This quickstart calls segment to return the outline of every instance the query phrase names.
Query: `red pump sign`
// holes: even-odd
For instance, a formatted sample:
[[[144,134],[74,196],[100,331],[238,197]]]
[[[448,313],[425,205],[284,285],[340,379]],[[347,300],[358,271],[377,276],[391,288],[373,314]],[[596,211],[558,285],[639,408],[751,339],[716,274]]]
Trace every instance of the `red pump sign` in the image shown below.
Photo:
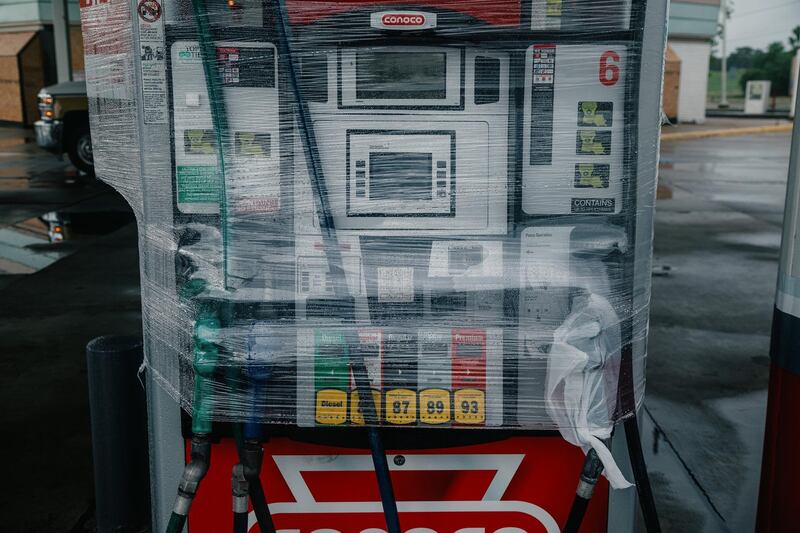
[[[582,453],[557,437],[519,437],[490,443],[453,448],[390,451],[388,457],[403,533],[557,533],[568,512],[576,476],[563,476],[564,467],[573,466],[577,476],[582,464]],[[386,528],[370,454],[365,450],[307,444],[277,437],[266,444],[262,480],[278,533],[385,533]],[[221,531],[229,527],[230,486],[229,475],[237,456],[232,443],[226,442],[215,447],[211,471],[198,496],[190,518],[190,532],[195,533]],[[585,531],[605,531],[607,484],[601,481],[585,522]],[[249,532],[259,532],[255,517],[251,511]]]

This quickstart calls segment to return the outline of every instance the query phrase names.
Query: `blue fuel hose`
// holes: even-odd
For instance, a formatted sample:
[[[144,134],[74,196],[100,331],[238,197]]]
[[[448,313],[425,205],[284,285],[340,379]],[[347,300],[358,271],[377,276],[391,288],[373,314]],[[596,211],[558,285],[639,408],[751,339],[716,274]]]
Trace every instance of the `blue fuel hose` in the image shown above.
[[[308,169],[314,190],[318,216],[328,268],[334,281],[333,286],[336,297],[343,302],[347,301],[350,297],[332,212],[328,203],[328,193],[320,158],[313,125],[308,107],[301,91],[294,59],[291,49],[292,33],[285,0],[274,0],[276,20],[279,32],[279,56],[285,57],[290,86],[298,109],[298,123],[305,151]],[[351,359],[352,369],[361,408],[368,434],[369,443],[377,480],[388,533],[401,533],[399,517],[387,460],[380,433],[377,427],[379,423],[378,412],[371,390],[358,335],[350,328],[345,328],[345,340]]]

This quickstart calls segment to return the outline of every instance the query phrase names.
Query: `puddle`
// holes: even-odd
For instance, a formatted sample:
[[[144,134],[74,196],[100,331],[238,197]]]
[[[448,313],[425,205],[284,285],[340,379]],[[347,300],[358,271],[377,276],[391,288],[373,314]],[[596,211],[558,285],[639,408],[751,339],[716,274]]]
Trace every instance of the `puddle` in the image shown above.
[[[75,169],[64,169],[57,167],[51,169],[47,168],[39,170],[35,172],[29,172],[24,176],[20,176],[12,178],[4,178],[0,175],[0,192],[14,190],[48,189],[61,188],[71,188],[76,186],[83,187],[93,187],[96,183]]]
[[[133,221],[134,217],[131,213],[122,211],[109,211],[107,212],[51,212],[11,225],[0,227],[0,275],[24,275],[36,272],[75,252],[83,245],[99,236],[108,234]]]
[[[30,168],[15,166],[9,167],[0,167],[0,178],[20,178],[29,177],[32,173]]]
[[[30,178],[15,178],[13,179],[3,179],[0,183],[0,189],[5,190],[11,190],[28,189],[30,186]]]
[[[781,242],[781,234],[778,230],[771,232],[732,233],[718,235],[717,240],[731,244],[744,245],[748,246],[772,248],[779,249]]]

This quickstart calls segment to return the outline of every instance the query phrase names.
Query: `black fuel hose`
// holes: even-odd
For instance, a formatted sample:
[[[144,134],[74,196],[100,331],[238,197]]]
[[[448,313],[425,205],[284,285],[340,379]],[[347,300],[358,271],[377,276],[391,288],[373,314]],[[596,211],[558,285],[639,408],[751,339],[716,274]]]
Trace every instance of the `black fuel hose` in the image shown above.
[[[260,477],[263,460],[263,448],[259,441],[243,439],[241,432],[235,429],[235,438],[240,464],[242,468],[242,474],[248,485],[249,498],[252,504],[260,530],[264,533],[275,533],[275,526],[267,502]]]
[[[590,501],[603,470],[603,465],[593,447],[587,453],[583,466],[575,496],[563,532],[566,533],[578,533],[582,523]]]
[[[173,511],[171,514],[166,531],[166,533],[182,533],[186,522],[187,516],[178,514]]]
[[[634,411],[634,415],[626,419],[624,425],[627,446],[635,481],[641,509],[645,524],[647,533],[662,533],[651,486],[643,453],[637,417]]]

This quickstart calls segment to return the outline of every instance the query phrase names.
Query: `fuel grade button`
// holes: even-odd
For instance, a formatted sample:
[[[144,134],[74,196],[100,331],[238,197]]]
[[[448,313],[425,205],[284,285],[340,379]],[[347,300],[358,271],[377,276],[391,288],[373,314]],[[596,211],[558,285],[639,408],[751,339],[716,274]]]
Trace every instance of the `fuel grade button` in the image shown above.
[[[350,419],[353,424],[360,425],[364,425],[364,418],[360,403],[358,391],[353,390],[350,395]],[[372,395],[376,411],[377,419],[381,420],[381,395],[379,391],[371,390]]]
[[[485,392],[478,389],[463,389],[455,392],[454,397],[455,421],[458,424],[478,425],[485,423]]]
[[[386,413],[385,418],[387,423],[397,425],[408,425],[416,422],[417,418],[417,397],[415,391],[407,389],[395,389],[385,392],[385,409]]]
[[[419,396],[420,410],[420,422],[424,424],[437,425],[448,423],[451,421],[451,406],[450,391],[443,389],[428,389],[420,392]]]
[[[347,420],[347,404],[348,396],[346,392],[338,389],[325,389],[317,392],[316,399],[315,419],[318,424],[329,425],[339,425],[344,424]]]

